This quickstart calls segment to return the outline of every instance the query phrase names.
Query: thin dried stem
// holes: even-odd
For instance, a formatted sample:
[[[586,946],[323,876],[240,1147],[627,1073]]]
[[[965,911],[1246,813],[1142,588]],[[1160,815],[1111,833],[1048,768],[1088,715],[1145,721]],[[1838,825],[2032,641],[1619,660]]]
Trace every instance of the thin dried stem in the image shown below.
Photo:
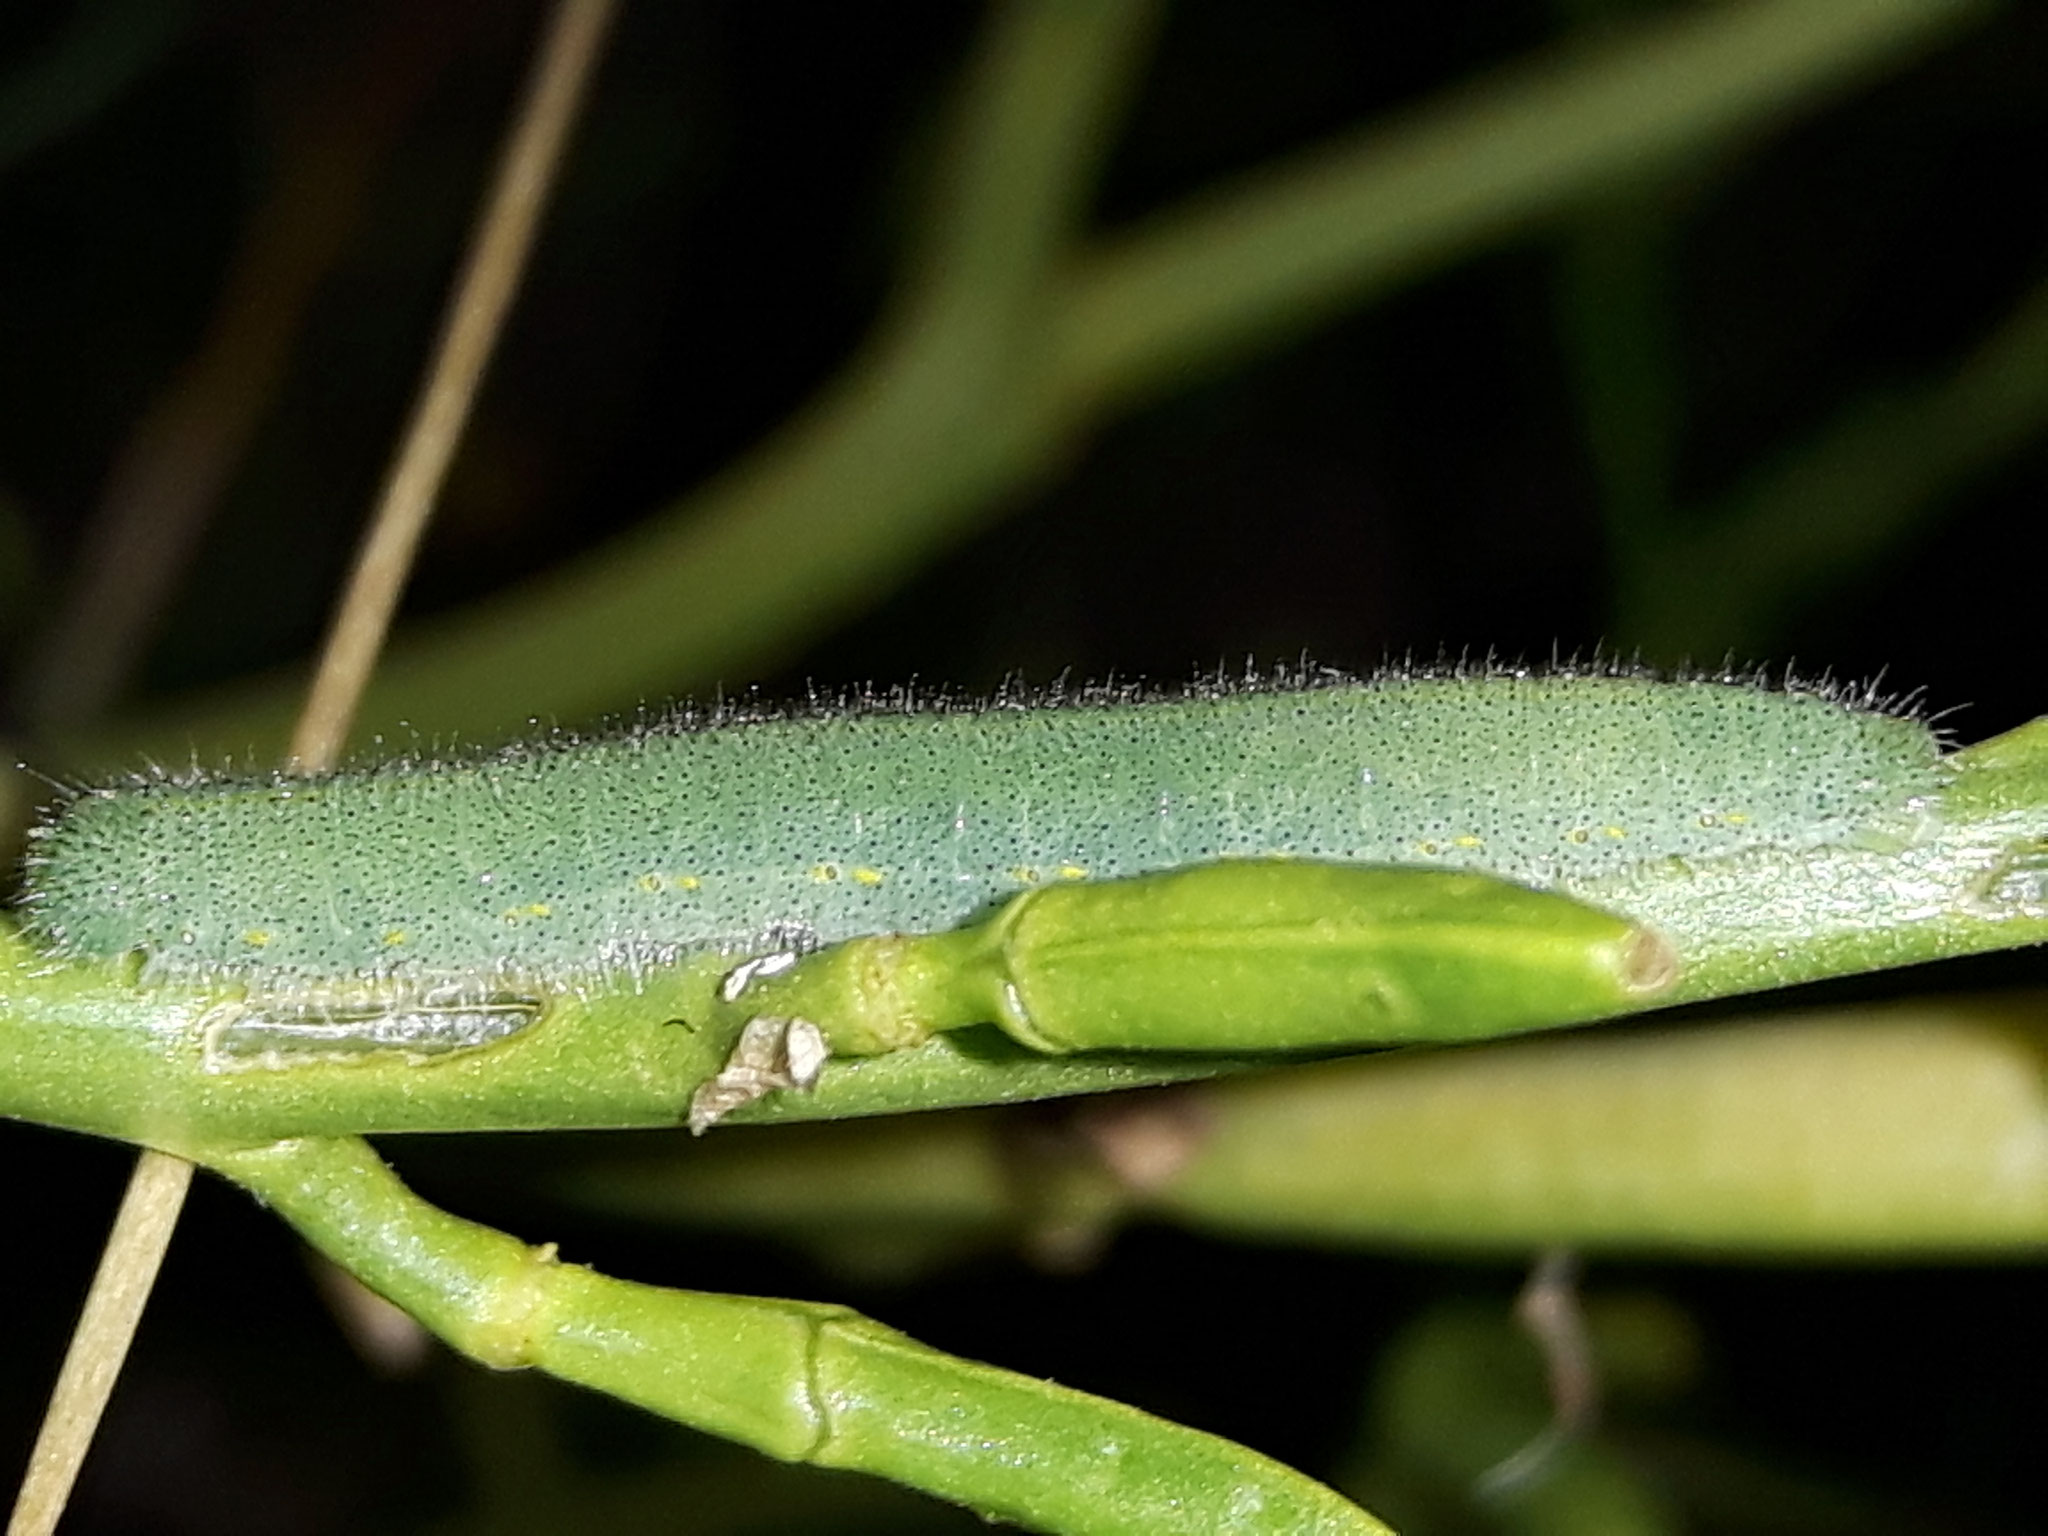
[[[7,1528],[8,1536],[46,1536],[57,1524],[123,1362],[179,1216],[192,1173],[192,1164],[180,1158],[145,1148],[139,1156],[103,1250],[100,1263],[75,1328]]]
[[[614,11],[613,0],[559,0],[446,318],[434,360],[323,650],[321,665],[294,733],[289,760],[298,771],[315,772],[333,766],[376,658],[496,336],[526,263],[537,221]],[[147,1148],[138,1159],[52,1397],[8,1530],[8,1536],[46,1536],[55,1529],[126,1354],[189,1188],[192,1164]]]
[[[361,695],[381,649],[426,523],[469,412],[499,327],[523,271],[536,222],[614,9],[612,0],[560,0],[442,330],[441,338],[400,452],[383,487],[379,507],[329,631],[321,663],[292,739],[288,757],[299,771],[316,772],[331,766],[340,752]]]

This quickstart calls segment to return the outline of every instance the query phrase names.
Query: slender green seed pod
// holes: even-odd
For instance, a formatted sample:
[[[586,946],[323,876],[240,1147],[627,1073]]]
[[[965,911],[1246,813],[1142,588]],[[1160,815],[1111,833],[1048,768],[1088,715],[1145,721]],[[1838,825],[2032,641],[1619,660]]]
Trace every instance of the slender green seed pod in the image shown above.
[[[1051,1053],[1100,1048],[1187,1050],[1274,1049],[1467,1038],[1596,1018],[1641,1005],[1676,979],[1678,957],[1656,932],[1576,900],[1479,875],[1288,861],[1225,862],[1118,882],[1041,889],[1016,898],[985,923],[934,936],[887,936],[849,941],[782,972],[732,988],[731,1006],[747,1014],[815,1020],[833,1050],[870,1055],[916,1044],[933,1030],[992,1021],[1026,1045]]]

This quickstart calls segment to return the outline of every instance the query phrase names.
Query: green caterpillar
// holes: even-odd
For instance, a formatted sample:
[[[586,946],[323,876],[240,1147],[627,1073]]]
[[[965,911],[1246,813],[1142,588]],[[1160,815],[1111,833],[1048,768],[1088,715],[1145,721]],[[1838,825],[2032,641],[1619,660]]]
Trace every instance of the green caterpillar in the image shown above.
[[[65,959],[139,956],[144,981],[241,977],[273,990],[379,980],[418,987],[614,982],[694,954],[804,951],[862,934],[948,930],[1033,887],[1126,878],[1217,861],[1276,858],[1479,871],[1530,887],[1564,890],[1652,860],[1692,860],[1904,836],[1947,772],[1927,726],[1825,691],[1772,690],[1739,680],[1660,682],[1638,674],[1394,673],[1367,680],[1317,673],[1155,697],[1104,688],[967,705],[905,696],[788,716],[687,712],[610,737],[558,739],[462,761],[414,760],[346,770],[320,779],[167,775],[78,792],[37,831],[21,913],[32,940]]]

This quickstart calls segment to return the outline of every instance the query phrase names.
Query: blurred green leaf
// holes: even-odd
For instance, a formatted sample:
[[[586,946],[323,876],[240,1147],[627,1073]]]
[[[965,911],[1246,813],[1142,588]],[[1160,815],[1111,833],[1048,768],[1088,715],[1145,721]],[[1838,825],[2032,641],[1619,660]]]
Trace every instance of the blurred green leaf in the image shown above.
[[[545,577],[406,632],[364,702],[361,735],[413,728],[490,736],[533,716],[573,721],[760,671],[807,639],[857,612],[1060,463],[1080,434],[1107,415],[1280,342],[1439,263],[1685,159],[1728,147],[1988,13],[1968,0],[1802,0],[1694,9],[1536,61],[1175,209],[1096,249],[1061,250],[1113,104],[1127,94],[1144,7],[1004,7],[973,68],[935,225],[891,320],[823,396],[751,456],[632,532]],[[64,745],[80,761],[188,747],[265,750],[281,738],[300,683],[268,677]]]

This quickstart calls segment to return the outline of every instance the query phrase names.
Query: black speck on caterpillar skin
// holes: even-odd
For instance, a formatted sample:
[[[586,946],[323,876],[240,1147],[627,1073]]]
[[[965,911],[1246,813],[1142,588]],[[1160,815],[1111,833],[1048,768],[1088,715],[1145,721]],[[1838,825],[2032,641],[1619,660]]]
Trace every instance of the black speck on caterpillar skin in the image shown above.
[[[865,933],[946,929],[1040,882],[1115,878],[1221,859],[1276,856],[1476,870],[1562,890],[1652,859],[1708,859],[1759,847],[1800,849],[1914,835],[1947,775],[1936,733],[1869,692],[1729,676],[1668,679],[1598,664],[1580,669],[1397,668],[1366,679],[1303,669],[1164,692],[1114,685],[962,699],[907,690],[810,703],[794,711],[681,709],[608,735],[556,737],[487,754],[364,764],[322,777],[161,775],[78,792],[36,830],[22,911],[24,931],[63,957],[141,956],[144,980],[237,975],[274,987],[352,977],[412,982],[612,979],[696,953],[809,947]]]

